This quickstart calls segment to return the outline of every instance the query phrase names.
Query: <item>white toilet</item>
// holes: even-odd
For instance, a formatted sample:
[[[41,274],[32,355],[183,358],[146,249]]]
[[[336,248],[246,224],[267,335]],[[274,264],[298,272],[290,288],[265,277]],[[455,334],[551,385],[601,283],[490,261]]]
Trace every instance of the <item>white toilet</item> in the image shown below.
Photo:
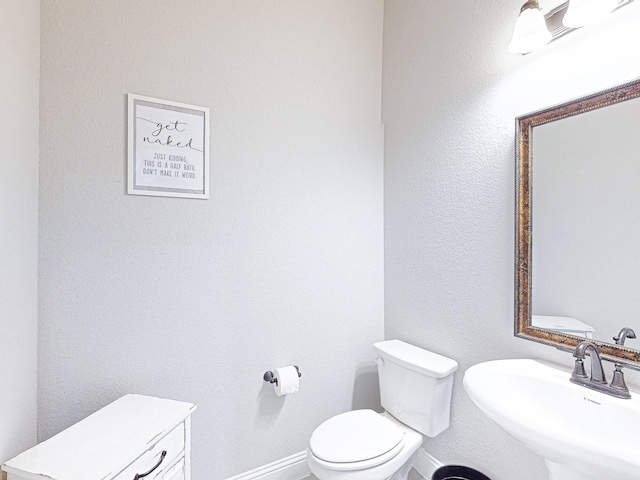
[[[413,463],[412,458],[424,441],[422,435],[433,437],[448,428],[453,375],[459,366],[456,361],[398,340],[389,340],[372,345],[377,355],[381,400],[384,411],[381,415],[371,410],[356,410],[335,416],[321,424],[312,434],[307,451],[307,462],[313,474],[321,480],[406,480]]]

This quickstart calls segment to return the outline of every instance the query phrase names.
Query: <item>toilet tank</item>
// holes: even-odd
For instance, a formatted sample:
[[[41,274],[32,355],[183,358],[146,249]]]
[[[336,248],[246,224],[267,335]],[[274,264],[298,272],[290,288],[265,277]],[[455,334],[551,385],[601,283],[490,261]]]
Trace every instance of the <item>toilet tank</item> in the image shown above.
[[[457,361],[398,340],[391,340],[376,343],[372,346],[377,354],[381,401],[382,407],[401,422],[429,437],[434,437],[449,427],[453,375],[458,367]]]

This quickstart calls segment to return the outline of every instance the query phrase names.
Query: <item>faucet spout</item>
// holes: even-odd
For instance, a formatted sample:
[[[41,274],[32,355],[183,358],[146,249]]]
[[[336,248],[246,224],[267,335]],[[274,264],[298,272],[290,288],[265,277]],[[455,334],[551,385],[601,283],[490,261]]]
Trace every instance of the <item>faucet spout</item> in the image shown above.
[[[576,368],[575,373],[578,368],[578,364],[582,366],[580,372],[584,372],[584,368],[582,365],[586,355],[589,354],[591,361],[591,373],[590,382],[597,384],[607,384],[605,377],[601,359],[599,355],[599,350],[597,346],[591,342],[587,341],[582,341],[577,347],[573,355],[576,359]],[[585,375],[583,373],[579,376]]]
[[[632,329],[628,327],[624,327],[617,336],[613,337],[614,341],[619,345],[624,345],[625,341],[628,337],[630,339],[634,339],[636,338],[636,334],[633,329]]]

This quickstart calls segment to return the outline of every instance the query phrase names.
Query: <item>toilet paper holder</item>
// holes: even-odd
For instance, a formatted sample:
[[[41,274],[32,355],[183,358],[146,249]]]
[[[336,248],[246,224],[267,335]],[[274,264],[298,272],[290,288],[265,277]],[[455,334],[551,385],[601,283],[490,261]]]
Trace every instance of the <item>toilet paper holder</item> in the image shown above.
[[[263,376],[263,380],[272,384],[278,384],[278,382],[274,375],[272,371],[266,371]],[[301,377],[302,375],[298,367],[299,366],[294,365],[295,368],[298,374],[298,377]]]

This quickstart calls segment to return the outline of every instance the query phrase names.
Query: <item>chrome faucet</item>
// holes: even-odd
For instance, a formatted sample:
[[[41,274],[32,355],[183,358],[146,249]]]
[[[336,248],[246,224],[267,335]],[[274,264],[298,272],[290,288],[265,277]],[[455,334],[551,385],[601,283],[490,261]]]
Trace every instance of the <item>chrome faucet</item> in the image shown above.
[[[593,343],[589,341],[582,341],[576,348],[573,355],[576,359],[574,369],[570,379],[571,382],[591,389],[617,397],[627,399],[632,398],[625,383],[622,370],[623,364],[615,364],[615,370],[611,384],[607,384],[599,352],[599,348]],[[591,371],[590,377],[587,376],[584,365],[584,359],[588,353],[590,357]]]
[[[636,333],[632,329],[628,327],[624,327],[617,336],[613,337],[613,339],[617,345],[624,345],[626,338],[633,339],[637,338],[636,337]]]

